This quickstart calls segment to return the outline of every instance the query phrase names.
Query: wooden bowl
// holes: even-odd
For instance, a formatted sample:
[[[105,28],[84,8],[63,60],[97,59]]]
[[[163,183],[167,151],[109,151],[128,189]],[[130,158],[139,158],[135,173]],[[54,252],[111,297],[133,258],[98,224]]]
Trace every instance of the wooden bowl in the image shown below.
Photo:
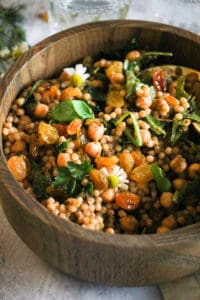
[[[138,286],[155,284],[183,277],[199,270],[200,266],[200,224],[191,225],[165,234],[135,235],[112,235],[85,229],[78,225],[61,219],[49,213],[43,206],[24,191],[8,170],[2,148],[2,139],[1,137],[0,168],[0,183],[2,203],[5,213],[11,225],[24,242],[40,257],[55,267],[67,273],[84,280],[110,285],[125,286]],[[111,51],[122,48],[134,37],[138,40],[143,49],[148,45],[150,49],[174,52],[173,60],[174,64],[189,66],[196,69],[200,68],[200,37],[187,31],[164,25],[150,22],[134,21],[108,21],[84,25],[64,31],[48,38],[31,49],[19,59],[2,80],[0,86],[0,123],[1,129],[13,100],[24,86],[41,78],[50,77],[64,67],[88,55],[95,56],[102,51]]]

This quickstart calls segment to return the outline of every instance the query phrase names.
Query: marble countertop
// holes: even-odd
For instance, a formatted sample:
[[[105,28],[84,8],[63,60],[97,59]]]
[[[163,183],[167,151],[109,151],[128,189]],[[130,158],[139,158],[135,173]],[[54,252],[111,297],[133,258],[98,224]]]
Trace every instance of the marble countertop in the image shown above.
[[[108,287],[81,281],[64,274],[52,268],[38,258],[19,238],[13,230],[6,219],[0,206],[0,300],[55,300],[60,300],[64,299],[73,300],[102,300],[106,299],[147,300],[161,300],[162,296],[158,286],[146,287],[120,288],[116,287]],[[191,3],[192,1],[177,0],[172,2],[171,0],[140,0],[127,1],[128,5],[122,10],[111,15],[107,14],[97,17],[74,15],[70,12],[65,12],[63,17],[63,10],[54,10],[48,15],[50,16],[48,24],[44,22],[36,16],[40,11],[47,9],[47,1],[43,0],[32,1],[32,4],[27,0],[10,1],[6,0],[0,0],[0,3],[8,5],[14,2],[22,2],[28,4],[25,16],[24,26],[27,32],[27,38],[30,45],[33,45],[49,35],[66,28],[79,24],[99,19],[109,19],[120,18],[144,20],[150,20],[170,24],[193,31],[200,35],[200,24],[199,20],[200,12],[200,0],[195,3]]]

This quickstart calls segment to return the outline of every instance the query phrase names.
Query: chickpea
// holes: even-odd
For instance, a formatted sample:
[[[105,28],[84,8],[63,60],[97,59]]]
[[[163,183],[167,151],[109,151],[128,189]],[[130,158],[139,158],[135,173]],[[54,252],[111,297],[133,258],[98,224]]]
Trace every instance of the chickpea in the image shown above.
[[[123,74],[121,73],[117,73],[115,72],[111,75],[110,80],[112,83],[117,83],[122,84],[125,80],[125,78]]]
[[[15,153],[21,152],[25,151],[26,147],[26,142],[22,140],[17,140],[12,144],[11,149],[11,151]]]
[[[200,164],[198,163],[193,163],[189,165],[188,169],[188,173],[191,178],[195,178],[196,176],[200,174]]]
[[[160,199],[160,203],[162,207],[167,208],[168,208],[172,207],[173,203],[172,198],[173,194],[169,192],[163,192],[161,195]]]
[[[66,166],[68,162],[69,160],[70,162],[70,154],[68,153],[59,153],[57,157],[57,164],[59,167]]]
[[[136,218],[134,216],[128,215],[126,216],[124,216],[119,220],[121,229],[128,233],[132,233],[136,231],[138,226],[138,222]]]
[[[157,228],[156,232],[159,233],[163,233],[171,231],[170,230],[170,228],[169,227],[161,226]]]
[[[103,137],[105,129],[103,124],[97,122],[93,122],[88,128],[88,134],[89,138],[96,142],[100,140]]]
[[[115,197],[115,193],[113,189],[108,189],[104,191],[101,195],[102,198],[104,202],[111,202],[113,201]]]
[[[174,186],[176,190],[180,190],[186,183],[186,180],[181,178],[177,178],[173,180],[173,186]]]
[[[100,156],[102,149],[102,147],[100,143],[98,142],[90,142],[86,144],[85,147],[85,151],[89,156],[94,158],[98,156]]]
[[[35,108],[34,111],[34,116],[38,118],[42,118],[41,119],[46,117],[49,111],[49,109],[48,105],[42,103],[38,103]]]
[[[20,118],[19,123],[20,126],[23,126],[31,123],[31,121],[30,117],[26,115],[22,115]]]
[[[141,129],[140,132],[142,139],[142,143],[145,145],[149,144],[149,143],[151,140],[151,135],[150,131],[145,129]]]
[[[131,51],[126,55],[126,59],[131,62],[134,61],[138,60],[139,59],[141,55],[139,51],[135,50],[134,50],[132,51]]]
[[[175,218],[172,214],[168,216],[163,219],[161,223],[162,225],[163,226],[168,228],[173,229],[176,227],[176,222]]]
[[[151,107],[152,103],[152,101],[151,97],[143,96],[139,96],[141,97],[137,97],[136,100],[136,105],[140,108],[144,109],[144,110],[150,107]]]
[[[148,86],[147,85],[143,85],[141,88],[136,91],[136,95],[139,97],[143,97],[141,96],[146,97],[150,97],[150,90]]]
[[[171,161],[170,163],[170,167],[175,173],[180,174],[185,171],[187,167],[187,163],[185,159],[185,158],[180,155],[176,155]]]

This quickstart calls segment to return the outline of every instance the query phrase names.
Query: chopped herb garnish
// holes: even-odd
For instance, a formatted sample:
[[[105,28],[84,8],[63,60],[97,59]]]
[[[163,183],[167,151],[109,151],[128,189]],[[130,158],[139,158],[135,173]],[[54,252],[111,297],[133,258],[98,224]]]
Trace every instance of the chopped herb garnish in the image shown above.
[[[75,196],[79,194],[80,192],[84,190],[84,188],[81,184],[83,177],[88,176],[93,167],[87,160],[84,160],[82,164],[77,164],[71,161],[69,161],[67,166],[65,167],[59,167],[58,170],[58,176],[56,176],[55,181],[54,179],[53,186],[57,189],[64,189],[68,196]],[[91,194],[92,191],[91,183],[88,187],[88,188]]]
[[[35,194],[39,200],[42,200],[48,197],[48,195],[47,190],[46,192],[47,187],[51,185],[51,179],[50,177],[43,174],[42,171],[40,171],[39,167],[35,161],[33,159],[31,162],[32,171],[31,172],[32,180],[32,184],[33,190]]]

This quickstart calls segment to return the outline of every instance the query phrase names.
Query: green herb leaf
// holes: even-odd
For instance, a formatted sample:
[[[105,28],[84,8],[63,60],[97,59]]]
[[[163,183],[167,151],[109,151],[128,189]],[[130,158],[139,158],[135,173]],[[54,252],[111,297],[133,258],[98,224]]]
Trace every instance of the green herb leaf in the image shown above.
[[[166,136],[166,132],[163,128],[165,124],[166,123],[158,121],[155,117],[154,117],[150,115],[148,117],[147,115],[144,119],[150,126],[151,130],[157,135],[163,135],[164,138]]]
[[[4,6],[0,4],[0,49],[8,48],[11,52],[14,46],[20,43],[25,40],[25,33],[24,29],[18,24],[23,20],[22,10],[25,8],[24,7],[23,5],[19,5],[8,7],[4,7]]]
[[[177,80],[176,92],[176,96],[179,100],[182,97],[184,97],[188,99],[190,95],[186,92],[184,88],[185,86],[185,76],[181,75],[182,76],[179,76]]]
[[[40,171],[38,166],[34,160],[31,161],[32,169],[31,175],[33,179],[32,180],[32,184],[33,190],[35,194],[39,200],[42,200],[48,197],[48,193],[46,192],[46,188],[51,185],[51,178],[48,176],[46,176]]]
[[[83,191],[88,194],[92,196],[93,196],[94,190],[94,186],[92,182],[89,182],[84,188],[83,186]]]
[[[89,119],[93,117],[93,112],[91,108],[85,102],[81,100],[67,100],[69,101],[65,101],[61,102],[54,107],[51,111],[51,115],[53,119],[62,123],[63,122],[67,122],[71,121],[76,118],[83,119]]]
[[[193,121],[200,122],[200,115],[199,115],[196,113],[193,113],[189,114],[184,114],[184,118],[185,118],[189,119]]]
[[[156,96],[156,88],[155,90],[154,86],[150,86],[149,88],[151,99],[154,99]]]
[[[56,154],[63,152],[66,148],[67,149],[71,140],[72,139],[67,139],[67,140],[63,142],[58,144],[57,146],[56,144],[56,152],[55,150]]]
[[[53,181],[53,186],[57,189],[63,189],[67,187],[71,182],[73,180],[73,176],[72,178],[71,173],[67,167],[59,167],[58,170],[58,176],[56,176],[54,183]]]
[[[95,102],[102,102],[106,104],[106,99],[107,93],[108,91],[100,87],[90,87],[89,90],[89,92],[92,98]]]
[[[151,164],[150,166],[151,170],[152,173],[158,189],[159,189],[160,192],[167,192],[171,191],[171,183],[169,179],[168,179],[163,171],[160,167],[155,164]]]
[[[132,95],[135,95],[136,94],[136,90],[142,87],[145,84],[142,84],[139,78],[135,75],[134,71],[130,70],[127,70],[126,73],[126,98],[128,98]]]
[[[173,146],[177,141],[178,141],[181,136],[183,132],[183,128],[181,119],[180,121],[178,120],[176,120],[174,121],[173,122],[171,136],[171,142]]]
[[[66,193],[70,196],[77,196],[81,191],[85,191],[87,190],[90,194],[93,193],[93,187],[89,182],[87,187],[83,187],[81,184],[83,177],[88,176],[93,166],[86,160],[80,165],[73,162],[69,161],[66,167],[59,167],[58,170],[58,175],[55,179],[53,183],[53,186],[57,189],[64,189]]]
[[[134,71],[135,70],[130,70],[128,65],[128,68],[125,73],[126,75],[126,98],[129,98],[131,96],[135,97],[136,95],[136,91],[140,89],[145,86],[146,86],[136,75]],[[156,95],[156,91],[154,87],[152,86],[150,86],[149,89],[150,89],[150,93],[151,99],[154,99]]]
[[[77,164],[73,163],[75,162],[69,161],[68,164],[68,168],[70,172],[74,178],[81,179],[91,171],[93,167],[88,161],[89,160],[84,160],[82,164],[81,165]]]

